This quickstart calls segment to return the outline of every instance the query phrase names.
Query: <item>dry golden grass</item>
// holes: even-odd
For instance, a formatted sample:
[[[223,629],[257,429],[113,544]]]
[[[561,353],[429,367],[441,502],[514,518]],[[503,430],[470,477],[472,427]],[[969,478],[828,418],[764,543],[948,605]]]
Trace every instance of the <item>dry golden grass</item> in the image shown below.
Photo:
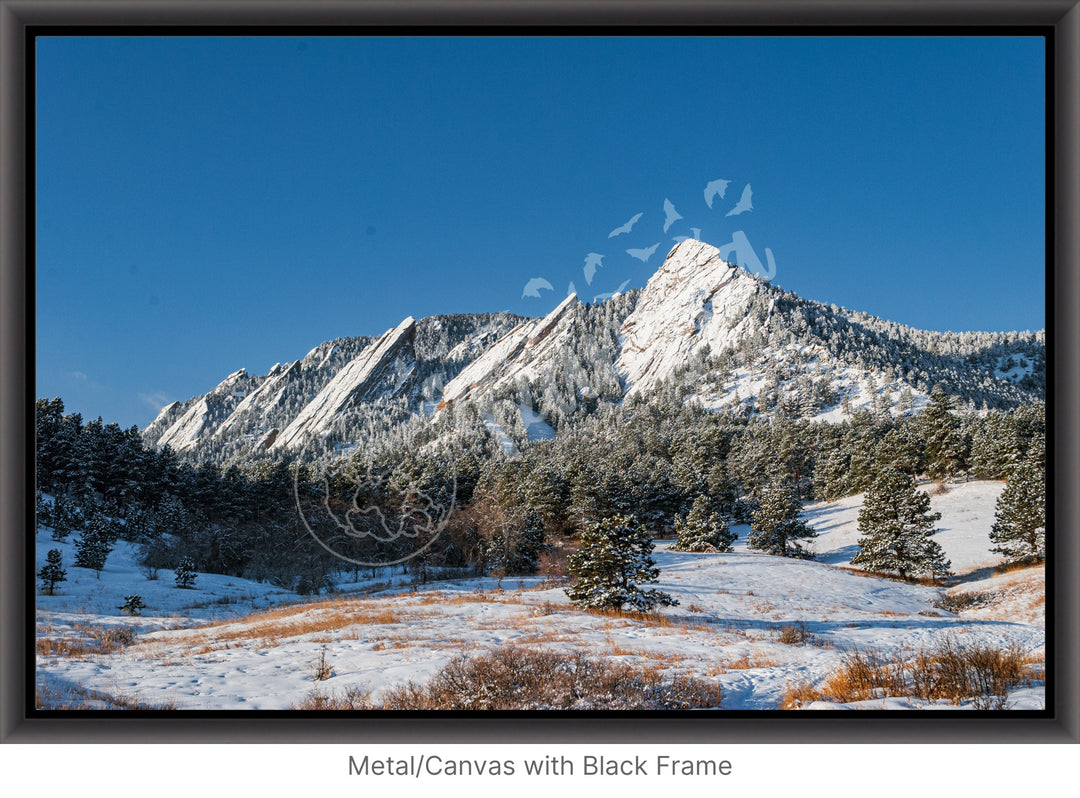
[[[788,710],[796,709],[823,698],[822,693],[805,681],[794,684],[786,683],[779,709]]]
[[[182,633],[175,638],[175,643],[189,645],[194,650],[220,650],[236,645],[248,645],[277,646],[285,639],[313,634],[315,642],[331,642],[336,639],[359,639],[362,626],[388,626],[417,620],[426,615],[423,611],[405,613],[393,608],[356,602],[323,602],[318,605],[299,605],[256,614],[236,620],[212,623],[186,634]]]
[[[399,638],[384,638],[374,642],[372,646],[372,651],[380,651],[388,649],[397,650],[408,648],[413,644],[411,640]]]
[[[656,612],[646,613],[638,611],[616,609],[574,608],[581,612],[598,617],[631,621],[648,627],[680,631],[716,632],[715,627],[705,621],[690,621]]]
[[[70,658],[81,658],[101,654],[108,654],[131,645],[135,639],[135,631],[129,627],[97,627],[85,624],[73,624],[70,631],[57,634],[55,627],[48,627],[50,636],[44,636],[45,630],[40,628],[35,643],[36,653],[40,656]]]
[[[35,709],[49,711],[95,710],[168,711],[177,709],[176,704],[171,700],[160,703],[152,703],[118,692],[114,693],[91,691],[75,686],[60,691],[48,686],[39,685],[35,691]]]
[[[914,577],[902,578],[897,574],[879,571],[867,570],[847,565],[838,564],[830,567],[858,576],[887,580],[930,587],[941,587],[947,579],[936,579],[928,577]]]
[[[1036,570],[1041,571],[1045,570],[1045,562],[1016,561],[1016,562],[1000,564],[994,568],[995,573],[1001,574],[1010,573],[1018,571],[1031,570]]]
[[[956,705],[971,700],[977,709],[1004,709],[1007,690],[1035,676],[1027,667],[1029,658],[1015,646],[997,648],[982,644],[963,645],[953,638],[946,638],[933,649],[920,650],[906,660],[900,656],[886,657],[874,651],[855,651],[846,655],[840,668],[820,685],[820,695],[828,700],[847,703],[889,696],[918,698],[929,701],[946,700]]]
[[[410,602],[410,606],[417,605],[421,606],[425,605],[456,606],[479,603],[516,604],[522,603],[516,596],[514,592],[502,591],[493,591],[491,592],[456,593],[451,594],[433,593],[423,595]]]
[[[63,638],[37,638],[36,643],[36,653],[41,656],[69,658],[81,658],[101,653],[97,646],[91,645],[85,639]]]

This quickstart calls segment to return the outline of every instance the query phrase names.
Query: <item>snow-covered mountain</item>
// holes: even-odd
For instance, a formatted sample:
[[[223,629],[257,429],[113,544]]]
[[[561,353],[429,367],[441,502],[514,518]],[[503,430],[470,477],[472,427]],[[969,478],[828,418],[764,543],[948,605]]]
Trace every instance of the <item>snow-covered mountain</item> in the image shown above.
[[[1005,407],[1043,398],[1045,391],[1045,342],[1043,333],[940,333],[917,330],[868,315],[801,298],[724,261],[715,247],[690,239],[676,245],[646,286],[600,303],[584,304],[571,294],[542,319],[526,319],[508,314],[465,314],[405,320],[378,338],[348,338],[321,344],[300,361],[276,366],[262,378],[237,370],[207,394],[167,406],[144,432],[146,442],[214,460],[257,453],[296,451],[312,441],[339,446],[358,440],[373,429],[387,429],[406,423],[435,423],[455,407],[474,403],[498,435],[541,423],[555,429],[603,403],[660,394],[714,408],[837,419],[862,407],[897,413],[919,410],[935,384],[970,407]]]
[[[440,399],[443,386],[466,365],[524,319],[499,313],[437,316],[417,321],[410,317],[378,338],[362,337],[336,339],[316,346],[303,359],[273,366],[265,376],[251,376],[242,368],[206,394],[166,406],[142,434],[148,444],[197,457],[219,460],[261,452],[295,449],[312,437],[348,433],[340,428],[362,410],[387,415],[392,404],[395,416],[426,405],[433,407]]]
[[[693,240],[686,240],[673,249],[661,267],[648,282],[633,311],[624,322],[620,331],[620,352],[616,367],[629,395],[647,392],[671,377],[705,347],[717,352],[736,345],[759,327],[751,309],[752,299],[768,290],[767,284],[754,279],[748,272],[722,260],[716,247]]]

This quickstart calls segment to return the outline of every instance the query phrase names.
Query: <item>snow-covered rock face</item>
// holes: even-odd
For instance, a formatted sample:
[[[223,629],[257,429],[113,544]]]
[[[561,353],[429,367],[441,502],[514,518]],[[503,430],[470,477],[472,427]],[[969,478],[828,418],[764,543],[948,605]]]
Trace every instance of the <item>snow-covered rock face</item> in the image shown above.
[[[275,439],[269,448],[276,449],[295,448],[307,437],[327,432],[339,414],[356,402],[376,398],[385,381],[400,359],[414,360],[411,344],[415,327],[415,319],[409,316],[393,329],[386,332],[340,371]]]
[[[243,432],[244,423],[254,416],[260,420],[283,403],[286,389],[289,383],[300,371],[302,361],[296,361],[286,366],[275,364],[259,387],[247,394],[229,417],[214,433],[215,438],[226,438]]]
[[[564,344],[573,310],[577,303],[577,294],[571,294],[545,317],[524,322],[504,336],[464,369],[444,387],[442,397],[443,405],[513,382],[520,378],[535,380],[541,378],[547,367],[554,364],[553,354]]]
[[[184,403],[175,402],[165,407],[144,434],[158,447],[168,446],[177,451],[190,450],[213,432],[221,422],[231,414],[238,403],[242,402],[247,395],[258,386],[262,378],[253,378],[242,368],[230,374],[212,390],[203,396]]]
[[[203,398],[189,408],[173,425],[168,428],[158,441],[160,447],[168,446],[177,451],[182,451],[194,445],[207,422],[209,411],[207,400]]]
[[[620,354],[616,366],[629,395],[651,389],[668,377],[693,354],[707,343],[715,353],[734,343],[748,333],[752,322],[748,314],[750,300],[763,286],[742,269],[721,259],[719,249],[689,238],[674,247],[661,267],[647,283],[634,310],[627,318],[620,332]]]

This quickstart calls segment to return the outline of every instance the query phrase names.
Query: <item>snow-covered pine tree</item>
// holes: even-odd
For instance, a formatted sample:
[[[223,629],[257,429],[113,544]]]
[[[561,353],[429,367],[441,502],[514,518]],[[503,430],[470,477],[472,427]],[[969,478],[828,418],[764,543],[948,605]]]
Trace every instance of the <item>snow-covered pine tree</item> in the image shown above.
[[[62,581],[66,581],[66,572],[62,567],[62,556],[60,551],[56,549],[50,549],[47,554],[47,562],[40,570],[37,575],[44,583],[48,595],[54,595],[55,585]]]
[[[125,596],[123,605],[116,607],[132,616],[136,616],[141,614],[141,610],[147,608],[141,596],[137,594]]]
[[[1012,418],[1002,410],[992,410],[979,421],[972,437],[972,472],[978,479],[1006,479],[1011,469],[1020,461],[1023,446]]]
[[[830,502],[851,494],[853,492],[849,481],[851,453],[840,446],[836,447],[826,456],[820,457],[817,461],[813,476],[814,487],[816,495],[825,500]]]
[[[700,493],[695,499],[690,511],[685,518],[677,514],[674,519],[675,531],[678,537],[675,545],[671,546],[671,550],[691,552],[730,552],[737,535],[731,532],[727,523],[720,515],[713,510],[707,497]]]
[[[619,609],[627,605],[636,610],[649,611],[658,605],[671,606],[679,603],[669,595],[655,589],[643,590],[639,585],[657,581],[660,572],[651,556],[653,544],[646,530],[632,515],[614,515],[587,526],[582,536],[580,550],[568,557],[569,574],[577,581],[564,591],[574,603],[585,607]]]
[[[801,559],[813,559],[814,555],[803,547],[799,541],[816,537],[817,533],[800,518],[801,507],[794,490],[782,481],[774,481],[760,491],[758,498],[758,509],[754,514],[747,542],[750,548],[770,554]]]
[[[530,509],[526,515],[523,528],[518,538],[513,562],[514,572],[524,574],[531,574],[536,573],[540,554],[547,549],[543,519],[538,512]]]
[[[914,476],[922,471],[925,465],[923,455],[924,447],[923,442],[919,439],[910,425],[902,423],[890,430],[881,441],[875,453],[877,462],[880,467],[892,467]]]
[[[109,538],[109,521],[99,514],[94,514],[86,524],[83,532],[75,543],[76,551],[75,566],[88,568],[96,571],[99,579],[108,555],[112,550]]]
[[[960,429],[959,419],[953,415],[953,402],[940,386],[935,386],[931,392],[929,403],[921,415],[920,420],[926,442],[925,450],[926,472],[933,479],[951,479],[965,469],[966,449]]]
[[[1012,469],[1005,488],[998,498],[995,510],[995,520],[990,533],[990,541],[995,544],[992,550],[1001,553],[1010,561],[1032,561],[1039,562],[1045,559],[1045,490],[1046,484],[1045,461],[1045,440],[1035,438],[1029,448],[1028,454]]]
[[[851,559],[851,563],[876,571],[895,573],[904,579],[926,573],[936,577],[949,573],[950,563],[940,545],[932,538],[935,522],[941,518],[941,513],[930,513],[930,499],[927,493],[918,490],[911,476],[893,467],[885,467],[866,493],[863,506],[858,517],[858,527],[863,536],[857,541],[861,551]]]
[[[52,539],[59,542],[64,541],[73,530],[83,524],[83,515],[81,509],[65,495],[57,494],[54,498],[51,515],[51,524],[53,528]]]
[[[176,587],[186,589],[194,589],[196,575],[193,562],[190,557],[183,557],[175,569],[175,583]]]
[[[35,508],[36,526],[39,530],[42,527],[53,527],[53,511],[52,504],[47,500],[39,488],[35,493]]]

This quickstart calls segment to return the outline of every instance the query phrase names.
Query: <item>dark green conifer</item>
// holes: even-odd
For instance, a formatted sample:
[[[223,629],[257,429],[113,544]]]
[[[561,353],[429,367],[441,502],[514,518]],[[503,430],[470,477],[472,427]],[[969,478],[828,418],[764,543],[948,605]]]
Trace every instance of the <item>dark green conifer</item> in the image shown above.
[[[851,560],[851,564],[860,565],[870,570],[897,574],[904,579],[926,573],[936,577],[948,574],[950,563],[940,545],[932,539],[935,522],[941,518],[941,513],[930,513],[930,497],[924,492],[918,491],[911,476],[893,467],[886,467],[867,492],[858,517],[858,527],[862,535],[858,542],[860,550]]]
[[[633,516],[618,515],[605,518],[588,526],[581,538],[581,549],[568,557],[569,573],[577,581],[565,591],[574,603],[585,607],[605,609],[619,609],[628,605],[634,610],[649,611],[658,605],[669,606],[679,603],[669,595],[654,589],[643,590],[641,585],[657,581],[660,572],[651,556],[653,544],[646,530]]]
[[[1045,441],[1037,438],[1030,446],[1027,456],[1013,468],[1005,488],[999,496],[995,511],[995,520],[990,533],[990,541],[995,544],[992,550],[1002,554],[1010,561],[1041,561],[1045,559],[1045,491],[1046,485],[1045,462]]]
[[[66,572],[62,567],[62,556],[60,551],[56,549],[50,549],[47,554],[47,562],[40,570],[37,575],[44,583],[48,595],[54,595],[55,586],[60,582],[66,581]]]
[[[704,495],[699,494],[695,499],[690,511],[684,519],[681,515],[675,515],[674,526],[678,541],[670,548],[675,551],[698,552],[730,552],[737,535],[731,532],[727,523],[720,515],[713,510],[709,501]]]
[[[800,518],[801,506],[794,491],[785,482],[775,481],[759,493],[759,507],[754,515],[747,541],[749,548],[770,554],[801,559],[813,559],[814,555],[804,547],[800,541],[816,537],[816,532]]]

